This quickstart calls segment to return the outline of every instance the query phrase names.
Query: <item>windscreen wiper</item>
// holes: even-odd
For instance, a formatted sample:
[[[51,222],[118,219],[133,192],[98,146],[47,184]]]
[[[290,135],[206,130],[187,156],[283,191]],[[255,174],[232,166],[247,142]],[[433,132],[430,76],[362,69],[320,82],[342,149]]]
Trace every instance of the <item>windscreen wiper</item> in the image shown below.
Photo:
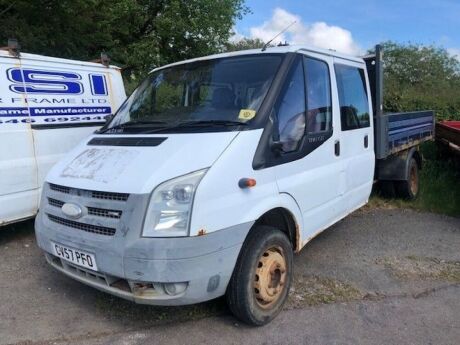
[[[122,129],[130,127],[134,127],[138,125],[146,125],[144,124],[153,125],[164,125],[167,123],[163,121],[139,120],[137,121],[130,121],[113,126],[109,128],[103,129],[100,130],[99,133],[105,133],[112,130]]]
[[[158,128],[149,130],[142,133],[148,134],[160,132],[174,129],[192,127],[217,127],[240,126],[245,126],[249,125],[245,122],[228,120],[199,120],[195,121],[188,121],[176,123],[176,124],[171,126]]]

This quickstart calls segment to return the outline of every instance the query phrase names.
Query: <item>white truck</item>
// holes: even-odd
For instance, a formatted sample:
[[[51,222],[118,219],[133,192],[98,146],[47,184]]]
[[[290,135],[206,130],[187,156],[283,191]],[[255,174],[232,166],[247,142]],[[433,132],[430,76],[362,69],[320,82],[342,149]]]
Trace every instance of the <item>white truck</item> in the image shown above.
[[[0,51],[0,226],[35,216],[39,205],[41,187],[48,171],[60,158],[98,128],[106,122],[105,117],[115,112],[126,97],[119,68],[98,63],[85,62],[55,58],[31,54],[21,53],[11,47]]]
[[[376,178],[393,184],[406,197],[415,197],[418,191],[418,169],[422,163],[416,145],[433,136],[433,112],[425,112],[389,115],[381,113],[381,53],[364,59],[304,46],[287,46],[220,54],[172,64],[154,70],[124,103],[111,121],[65,156],[49,173],[44,184],[40,210],[35,223],[37,241],[50,265],[72,278],[106,292],[138,303],[160,305],[182,305],[206,301],[226,294],[230,310],[244,322],[255,325],[264,325],[279,313],[287,297],[293,274],[293,253],[301,250],[313,237],[367,202]],[[376,120],[373,115],[372,97],[375,101]]]

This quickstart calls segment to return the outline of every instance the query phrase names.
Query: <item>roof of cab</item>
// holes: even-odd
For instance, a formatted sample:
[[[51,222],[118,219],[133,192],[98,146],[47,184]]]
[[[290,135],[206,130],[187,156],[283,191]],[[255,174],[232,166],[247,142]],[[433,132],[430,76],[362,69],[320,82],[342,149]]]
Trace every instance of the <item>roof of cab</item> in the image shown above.
[[[110,65],[107,67],[100,63],[91,62],[59,58],[46,56],[42,55],[26,53],[20,52],[20,60],[27,60],[45,62],[43,61],[54,63],[60,63],[70,65],[74,65],[92,67],[106,68],[110,68],[118,70],[122,70],[118,66]],[[0,58],[5,58],[18,59],[17,57],[13,56],[6,50],[0,50]]]
[[[290,52],[309,52],[321,54],[328,56],[336,57],[360,63],[364,63],[363,58],[337,52],[337,51],[329,49],[323,49],[312,46],[306,45],[289,45],[287,46],[283,46],[269,47],[264,51],[260,48],[256,49],[244,50],[225,53],[222,53],[185,60],[169,64],[155,68],[151,72],[161,69],[166,68],[177,65],[199,61],[237,56],[259,54],[287,53]]]

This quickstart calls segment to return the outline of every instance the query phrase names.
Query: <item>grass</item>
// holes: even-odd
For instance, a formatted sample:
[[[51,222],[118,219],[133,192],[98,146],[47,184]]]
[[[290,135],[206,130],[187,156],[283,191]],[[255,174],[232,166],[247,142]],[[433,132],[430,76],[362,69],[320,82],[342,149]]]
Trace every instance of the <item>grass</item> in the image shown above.
[[[460,163],[453,158],[440,160],[438,156],[436,147],[434,143],[428,143],[422,147],[422,151],[424,158],[423,167],[420,173],[420,193],[418,198],[413,201],[407,201],[399,199],[386,199],[380,196],[378,191],[374,191],[369,202],[370,207],[383,208],[408,208],[460,217]]]
[[[392,273],[392,275],[401,280],[431,280],[444,281],[456,283],[460,283],[460,262],[456,261],[449,261],[436,258],[424,257],[420,257],[411,255],[406,257],[389,257],[377,260],[376,263],[382,265]]]
[[[291,288],[287,305],[287,309],[299,308],[307,306],[313,306],[321,304],[328,304],[340,302],[346,302],[363,298],[363,293],[351,284],[339,281],[331,278],[314,276],[295,276]]]

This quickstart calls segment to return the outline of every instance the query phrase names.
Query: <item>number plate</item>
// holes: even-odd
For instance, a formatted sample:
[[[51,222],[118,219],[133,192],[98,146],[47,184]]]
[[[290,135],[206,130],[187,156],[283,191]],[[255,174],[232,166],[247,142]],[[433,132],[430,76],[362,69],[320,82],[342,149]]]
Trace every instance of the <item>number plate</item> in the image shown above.
[[[82,267],[97,271],[97,267],[95,257],[94,255],[83,251],[67,247],[56,243],[52,243],[53,245],[54,254],[59,257],[65,260]]]

